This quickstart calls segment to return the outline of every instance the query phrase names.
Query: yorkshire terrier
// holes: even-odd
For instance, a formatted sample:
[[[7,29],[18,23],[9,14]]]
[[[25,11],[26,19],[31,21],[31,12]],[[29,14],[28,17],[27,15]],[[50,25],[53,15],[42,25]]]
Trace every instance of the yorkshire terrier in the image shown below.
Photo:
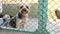
[[[26,2],[20,2],[19,5],[19,11],[17,15],[16,16],[16,28],[21,29],[19,28],[24,28],[25,23],[27,23],[28,19],[28,13],[29,15],[31,5]]]

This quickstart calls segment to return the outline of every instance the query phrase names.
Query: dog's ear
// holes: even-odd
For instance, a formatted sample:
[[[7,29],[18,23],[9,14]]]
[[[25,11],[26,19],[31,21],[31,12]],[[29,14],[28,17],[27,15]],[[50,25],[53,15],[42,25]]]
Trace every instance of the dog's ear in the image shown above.
[[[31,8],[31,4],[30,3],[29,8]]]
[[[19,4],[19,6],[23,5],[23,2],[19,2],[18,6]]]
[[[23,2],[19,2],[17,8],[18,6],[18,10],[22,4],[23,6]]]
[[[24,3],[28,6],[30,7],[28,8],[31,8],[31,4],[26,2]]]

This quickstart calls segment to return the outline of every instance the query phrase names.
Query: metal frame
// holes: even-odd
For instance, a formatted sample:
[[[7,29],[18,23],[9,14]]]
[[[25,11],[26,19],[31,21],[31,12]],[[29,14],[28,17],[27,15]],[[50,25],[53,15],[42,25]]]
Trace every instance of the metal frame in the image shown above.
[[[48,0],[38,0],[38,23],[39,21],[38,26],[38,30],[37,30],[33,32],[26,31],[22,30],[17,30],[13,29],[1,28],[0,26],[0,30],[12,31],[15,32],[13,31],[22,33],[27,34],[49,34],[49,33],[46,29],[47,17],[47,10]]]

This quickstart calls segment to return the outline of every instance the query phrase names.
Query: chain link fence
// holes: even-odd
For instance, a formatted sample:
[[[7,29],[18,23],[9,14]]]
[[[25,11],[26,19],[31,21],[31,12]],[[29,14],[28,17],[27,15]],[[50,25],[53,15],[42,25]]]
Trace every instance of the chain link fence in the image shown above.
[[[48,0],[48,10],[47,15],[48,13],[48,17],[47,30],[52,34],[60,34],[60,0]]]
[[[20,11],[18,10],[18,4],[19,4],[19,2],[28,2],[29,4],[31,4],[31,9],[30,9],[30,13],[29,13],[29,20],[28,23],[25,24],[25,29],[22,29],[26,31],[31,31],[31,32],[34,31],[38,29],[38,30],[41,30],[41,31],[39,31],[39,33],[38,33],[39,34],[39,33],[44,33],[44,34],[47,33],[47,31],[51,34],[60,34],[60,4],[59,3],[60,3],[60,0],[48,0],[48,11],[47,11],[47,17],[49,18],[47,19],[47,23],[45,23],[46,20],[43,20],[46,19],[46,12],[45,12],[46,10],[45,9],[46,9],[46,7],[43,7],[47,5],[43,5],[45,1],[46,4],[47,0],[46,0],[46,3],[45,0],[41,0],[41,1],[39,1],[40,5],[39,5],[40,7],[38,7],[38,0],[2,0],[2,5],[3,7],[2,8],[3,8],[3,12],[2,15],[4,15],[7,14],[11,16],[15,16]],[[39,23],[39,28],[38,28],[38,8],[39,8],[40,12],[39,12],[39,18],[41,18],[39,19],[40,20],[39,22],[41,22]],[[8,26],[5,25],[4,27],[1,28],[6,28],[7,27],[8,28]],[[45,28],[45,26],[47,27]],[[44,11],[42,12],[42,11]],[[11,27],[10,28],[11,29]],[[46,30],[47,29],[47,31]],[[42,2],[43,2],[43,3]],[[13,24],[14,24],[14,23]],[[6,27],[5,27],[6,26]]]
[[[3,18],[7,17],[6,16],[10,16],[10,17],[15,18],[13,17],[17,15],[16,14],[19,12],[19,8],[18,10],[19,6],[18,8],[20,2],[28,2],[31,6],[30,12],[28,16],[30,16],[27,18],[29,18],[27,23],[24,25],[24,29],[22,30],[27,31],[34,31],[38,29],[38,17],[37,19],[38,15],[37,17],[38,13],[38,0],[2,0],[2,8],[3,8],[2,12]],[[10,19],[9,21],[10,18],[8,17],[5,19],[4,20],[4,24],[3,22],[0,26],[3,28],[5,28],[9,29],[14,28],[15,30],[16,25],[14,22],[15,22],[15,21],[11,23]],[[14,27],[10,27],[13,25],[15,25]],[[13,20],[12,19],[12,21],[13,21]],[[12,25],[9,25],[10,24]],[[4,16],[4,15],[5,15],[5,16]]]

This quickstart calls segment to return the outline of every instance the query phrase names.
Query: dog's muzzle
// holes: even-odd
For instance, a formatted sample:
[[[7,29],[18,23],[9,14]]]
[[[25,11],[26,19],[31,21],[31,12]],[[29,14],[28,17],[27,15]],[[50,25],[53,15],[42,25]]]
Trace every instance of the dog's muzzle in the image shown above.
[[[20,11],[23,13],[24,12],[28,13],[27,9],[25,8],[24,8]]]
[[[27,11],[24,7],[22,10],[23,11]]]

